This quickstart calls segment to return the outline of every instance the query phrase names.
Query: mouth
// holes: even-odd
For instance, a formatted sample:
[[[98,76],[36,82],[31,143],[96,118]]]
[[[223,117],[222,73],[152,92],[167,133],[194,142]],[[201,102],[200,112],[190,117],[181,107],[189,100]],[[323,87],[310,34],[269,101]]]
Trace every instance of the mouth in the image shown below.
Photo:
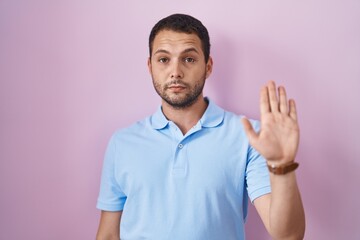
[[[170,90],[175,93],[183,91],[186,87],[182,85],[176,84],[172,85],[171,85],[166,88]]]

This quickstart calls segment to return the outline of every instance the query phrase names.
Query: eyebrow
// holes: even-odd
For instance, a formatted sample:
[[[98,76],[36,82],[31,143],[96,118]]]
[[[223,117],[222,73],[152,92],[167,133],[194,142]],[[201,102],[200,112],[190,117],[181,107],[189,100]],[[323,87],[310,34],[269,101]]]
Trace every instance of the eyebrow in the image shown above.
[[[181,52],[183,55],[183,53],[196,52],[198,55],[199,53],[196,48],[190,47],[192,48],[188,48]],[[154,54],[155,55],[159,53],[163,53],[170,54],[170,52],[164,49],[159,49],[155,51]]]
[[[191,48],[186,49],[181,53],[195,52],[199,54],[199,53],[196,48],[191,47]]]

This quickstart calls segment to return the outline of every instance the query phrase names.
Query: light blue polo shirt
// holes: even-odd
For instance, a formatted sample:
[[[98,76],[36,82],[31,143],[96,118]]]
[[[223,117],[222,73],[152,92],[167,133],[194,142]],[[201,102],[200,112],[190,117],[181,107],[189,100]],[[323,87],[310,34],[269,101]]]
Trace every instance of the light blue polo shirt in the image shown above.
[[[184,136],[180,130],[173,122],[167,120],[160,107],[155,114],[127,128],[115,132],[110,141],[106,153],[103,167],[100,192],[97,204],[98,209],[109,211],[118,211],[123,210],[120,228],[121,239],[126,240],[152,239],[157,240],[217,240],[222,239],[231,240],[245,239],[244,224],[247,213],[248,196],[252,202],[257,197],[271,192],[269,175],[264,158],[250,146],[240,120],[241,116],[225,111],[206,98],[209,104],[204,114],[197,124]],[[252,121],[255,128],[259,128],[259,122]]]

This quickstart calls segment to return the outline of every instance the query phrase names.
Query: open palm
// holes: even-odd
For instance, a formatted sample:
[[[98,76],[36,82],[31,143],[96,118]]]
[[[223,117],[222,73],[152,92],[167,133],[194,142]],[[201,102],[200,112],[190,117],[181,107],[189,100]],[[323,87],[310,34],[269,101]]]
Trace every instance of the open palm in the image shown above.
[[[277,92],[275,83],[271,80],[266,86],[262,88],[260,95],[261,128],[259,133],[256,133],[253,128],[248,119],[244,118],[241,120],[243,124],[250,143],[269,163],[274,164],[274,163],[278,164],[287,163],[295,160],[296,153],[298,148],[299,140],[299,128],[297,120],[297,116],[295,102],[294,100],[287,101],[286,91],[284,87],[279,87]]]

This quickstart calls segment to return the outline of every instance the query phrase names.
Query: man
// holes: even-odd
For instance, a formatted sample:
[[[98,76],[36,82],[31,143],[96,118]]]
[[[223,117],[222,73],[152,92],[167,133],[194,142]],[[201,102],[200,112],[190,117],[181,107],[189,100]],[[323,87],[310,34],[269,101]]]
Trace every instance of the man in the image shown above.
[[[244,224],[247,213],[247,197],[254,204],[269,234],[275,239],[302,239],[304,235],[305,219],[300,194],[297,186],[295,170],[298,164],[294,162],[299,140],[299,131],[294,100],[288,101],[283,86],[276,89],[275,82],[269,82],[261,91],[260,97],[261,121],[260,132],[258,122],[225,111],[203,96],[203,88],[206,80],[212,72],[213,63],[210,53],[210,44],[207,30],[199,20],[187,15],[175,14],[161,20],[155,25],[150,34],[148,68],[153,80],[154,88],[162,99],[162,105],[155,114],[125,129],[116,132],[110,140],[105,157],[102,175],[101,186],[97,207],[102,210],[97,239],[125,239],[212,240],[245,239]]]

